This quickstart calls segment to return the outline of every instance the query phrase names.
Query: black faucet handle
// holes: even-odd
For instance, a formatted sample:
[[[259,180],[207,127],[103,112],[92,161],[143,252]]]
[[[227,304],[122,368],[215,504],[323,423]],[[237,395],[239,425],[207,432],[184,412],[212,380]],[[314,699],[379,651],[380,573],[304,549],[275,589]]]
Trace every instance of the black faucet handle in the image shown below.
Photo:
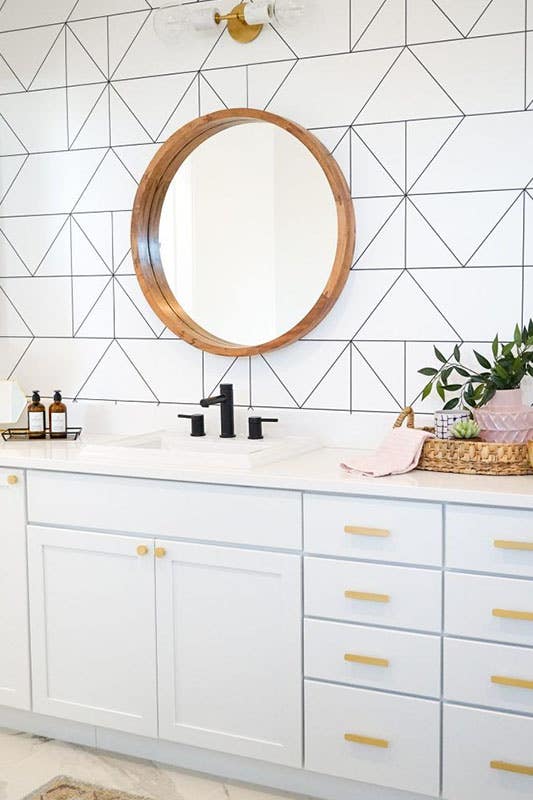
[[[179,419],[187,419],[191,420],[191,437],[202,437],[206,435],[205,430],[205,423],[203,414],[194,414],[190,415],[180,414],[178,416]]]
[[[280,420],[274,418],[251,417],[248,419],[249,433],[248,439],[252,440],[256,440],[263,439],[263,431],[262,427],[263,423],[276,423]]]

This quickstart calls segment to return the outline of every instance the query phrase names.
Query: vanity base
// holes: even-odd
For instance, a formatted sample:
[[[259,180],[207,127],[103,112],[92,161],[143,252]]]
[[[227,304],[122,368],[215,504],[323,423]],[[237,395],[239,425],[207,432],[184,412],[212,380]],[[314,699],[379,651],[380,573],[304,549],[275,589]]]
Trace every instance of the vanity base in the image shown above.
[[[426,796],[323,775],[304,770],[270,764],[266,762],[124,733],[74,722],[70,722],[30,712],[0,707],[0,727],[22,731],[100,750],[152,761],[218,777],[224,780],[248,783],[274,790],[314,797],[320,800],[425,800],[431,800]]]

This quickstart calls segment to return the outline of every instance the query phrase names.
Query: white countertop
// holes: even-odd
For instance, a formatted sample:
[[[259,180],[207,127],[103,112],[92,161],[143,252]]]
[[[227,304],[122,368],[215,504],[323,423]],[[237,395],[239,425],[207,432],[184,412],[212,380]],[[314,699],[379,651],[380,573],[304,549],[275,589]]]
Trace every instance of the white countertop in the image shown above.
[[[416,471],[404,475],[381,478],[368,478],[346,473],[340,467],[341,461],[348,461],[359,451],[339,448],[321,448],[306,454],[251,469],[231,469],[172,466],[152,462],[148,464],[119,462],[113,457],[96,460],[85,452],[85,444],[99,443],[103,437],[85,435],[80,442],[62,441],[0,442],[0,467],[95,474],[192,482],[273,488],[318,492],[365,495],[504,506],[533,509],[533,476],[514,477],[472,476]]]

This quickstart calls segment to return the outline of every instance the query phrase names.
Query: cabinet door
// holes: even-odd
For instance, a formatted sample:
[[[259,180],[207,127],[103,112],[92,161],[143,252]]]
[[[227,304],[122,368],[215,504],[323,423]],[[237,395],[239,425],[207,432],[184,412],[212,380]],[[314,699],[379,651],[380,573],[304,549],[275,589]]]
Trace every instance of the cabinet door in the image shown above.
[[[299,556],[193,544],[160,542],[166,553],[157,563],[157,594],[160,738],[293,766],[300,766],[302,757],[301,568]]]
[[[0,705],[23,709],[30,709],[30,682],[26,550],[26,527],[23,473],[10,470],[0,469],[0,527],[2,547],[0,558]]]
[[[153,737],[157,732],[155,622],[155,577],[153,549],[149,542],[140,539],[62,529],[48,529],[29,526],[30,625],[31,631],[34,712]]]

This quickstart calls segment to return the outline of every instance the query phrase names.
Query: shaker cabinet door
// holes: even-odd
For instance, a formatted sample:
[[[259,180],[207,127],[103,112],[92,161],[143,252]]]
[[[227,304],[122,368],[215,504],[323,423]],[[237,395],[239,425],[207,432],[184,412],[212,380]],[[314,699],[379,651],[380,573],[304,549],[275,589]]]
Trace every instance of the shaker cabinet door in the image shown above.
[[[26,547],[24,481],[22,472],[0,469],[0,528],[2,547],[0,558],[0,706],[7,706],[26,710],[30,708],[30,678],[27,587]]]
[[[148,736],[157,736],[155,614],[155,577],[153,547],[148,540],[104,534],[29,526],[29,545],[30,612],[34,711],[61,718]]]
[[[301,666],[301,568],[299,556],[185,543],[161,542],[157,564],[157,598],[160,738],[292,766],[301,766],[302,751]]]

